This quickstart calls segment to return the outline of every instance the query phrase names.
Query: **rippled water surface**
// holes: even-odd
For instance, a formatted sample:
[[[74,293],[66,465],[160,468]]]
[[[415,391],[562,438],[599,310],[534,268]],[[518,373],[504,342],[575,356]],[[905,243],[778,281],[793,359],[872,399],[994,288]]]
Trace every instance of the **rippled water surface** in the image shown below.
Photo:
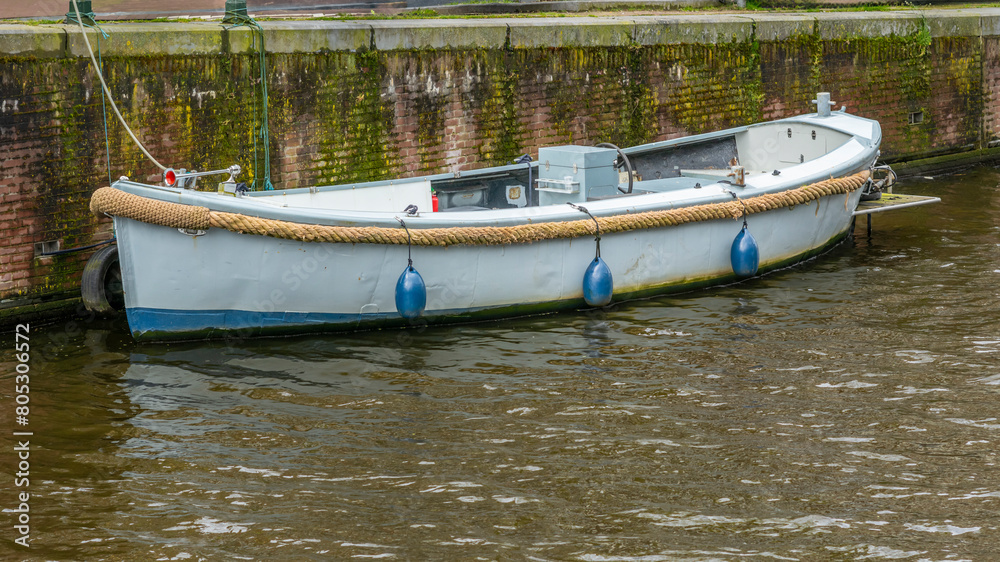
[[[14,545],[13,514],[5,513],[0,555],[30,559],[191,560],[383,558],[405,560],[996,560],[999,555],[1000,331],[1000,172],[985,168],[954,176],[904,181],[897,190],[940,195],[945,203],[874,217],[874,237],[859,236],[811,262],[734,286],[620,305],[602,313],[582,312],[430,330],[229,342],[135,345],[121,321],[31,326],[31,549]],[[5,509],[14,508],[13,399],[13,363],[3,363],[0,468]],[[12,352],[12,329],[2,339]]]

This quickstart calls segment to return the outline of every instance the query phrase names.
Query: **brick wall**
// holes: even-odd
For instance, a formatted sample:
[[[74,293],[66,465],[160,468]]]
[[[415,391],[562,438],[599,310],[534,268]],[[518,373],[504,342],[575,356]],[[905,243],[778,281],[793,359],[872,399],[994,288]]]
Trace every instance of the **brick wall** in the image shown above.
[[[903,35],[822,37],[816,28],[768,41],[752,33],[742,39],[644,44],[626,41],[607,46],[560,46],[329,51],[270,53],[265,70],[269,89],[270,167],[272,183],[278,188],[371,180],[468,169],[503,162],[550,144],[611,142],[622,146],[683,136],[811,111],[816,91],[831,91],[833,99],[856,113],[882,122],[884,158],[905,159],[982,149],[1000,137],[1000,39],[993,36],[932,37],[924,27]],[[110,221],[96,219],[87,211],[90,193],[108,183],[103,114],[99,87],[86,59],[69,55],[44,58],[10,56],[0,57],[0,320],[77,298],[81,271],[91,252],[35,258],[34,244],[57,239],[65,249],[110,238]],[[264,140],[253,143],[261,106],[258,58],[251,54],[104,56],[105,75],[123,111],[153,155],[174,168],[216,169],[240,163],[246,181],[263,168]],[[111,115],[108,127],[112,175],[157,182],[161,172],[143,157]],[[218,180],[202,179],[204,189]]]
[[[984,37],[981,57],[983,85],[982,92],[983,107],[982,111],[983,127],[982,138],[988,142],[993,142],[1000,138],[1000,37]]]

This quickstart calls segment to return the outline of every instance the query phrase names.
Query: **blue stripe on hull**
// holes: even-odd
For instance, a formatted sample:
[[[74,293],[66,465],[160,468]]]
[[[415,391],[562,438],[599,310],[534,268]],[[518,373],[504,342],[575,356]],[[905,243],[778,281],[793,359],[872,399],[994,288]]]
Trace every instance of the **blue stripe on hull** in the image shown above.
[[[312,313],[300,312],[257,312],[237,310],[207,310],[193,311],[146,308],[127,308],[126,313],[131,332],[136,339],[144,339],[148,336],[198,338],[217,336],[229,331],[238,336],[251,336],[269,332],[287,332],[291,333],[308,330],[346,330],[359,327],[361,319],[359,314]],[[389,322],[389,316],[384,314],[365,314],[365,321]]]

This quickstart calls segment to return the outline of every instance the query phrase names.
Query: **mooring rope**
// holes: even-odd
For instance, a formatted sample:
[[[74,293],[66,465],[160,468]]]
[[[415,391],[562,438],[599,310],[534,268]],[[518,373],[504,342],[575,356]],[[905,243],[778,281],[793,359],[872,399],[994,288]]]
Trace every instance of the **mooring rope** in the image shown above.
[[[262,101],[260,115],[257,110],[257,89],[253,88],[254,95],[253,114],[253,136],[254,140],[253,151],[254,155],[253,172],[253,184],[255,191],[259,183],[266,190],[273,190],[270,169],[268,101],[266,62],[266,50],[264,29],[256,20],[248,15],[231,13],[227,10],[226,17],[232,17],[236,23],[228,27],[223,28],[227,30],[244,25],[250,28],[251,40],[251,49],[258,49],[258,67],[260,75],[259,79]],[[259,143],[263,145],[263,174],[259,169],[258,147]],[[260,41],[259,50],[257,46],[257,37],[258,33]]]
[[[526,243],[550,239],[588,237],[593,235],[594,227],[590,219],[559,222],[533,223],[502,227],[460,227],[413,229],[406,232],[398,228],[333,226],[300,223],[211,210],[205,207],[180,204],[146,198],[106,186],[94,192],[90,206],[93,214],[115,216],[173,228],[200,230],[219,227],[236,233],[259,235],[308,242],[384,244],[405,245],[409,236],[413,245],[425,246],[480,245],[504,245]],[[745,199],[671,209],[622,214],[596,218],[601,232],[607,234],[679,225],[687,223],[728,218],[737,219],[752,214],[809,203],[826,196],[849,193],[861,188],[870,175],[868,170],[853,175],[824,181],[779,193],[767,194]]]
[[[100,65],[96,59],[81,18],[78,5],[76,0],[71,0],[81,32],[91,60],[104,91],[107,95],[108,100],[120,122],[132,139],[147,158],[154,164],[162,170],[168,169],[156,160],[143,145],[138,139],[126,122],[114,101],[112,94],[104,79]]]
[[[85,19],[93,22],[93,13],[81,14],[74,3],[76,18],[71,17],[71,14],[67,14],[67,18],[75,21],[79,24],[88,28],[94,29],[99,32],[96,36],[97,42],[97,60],[98,66],[97,71],[103,75],[103,66],[101,42],[102,35],[106,39],[110,38],[109,34],[99,25],[95,23],[86,23]],[[106,149],[106,165],[108,176],[109,184],[113,182],[112,177],[112,171],[110,165],[110,148],[108,126],[107,98],[103,86],[101,89],[103,125]]]

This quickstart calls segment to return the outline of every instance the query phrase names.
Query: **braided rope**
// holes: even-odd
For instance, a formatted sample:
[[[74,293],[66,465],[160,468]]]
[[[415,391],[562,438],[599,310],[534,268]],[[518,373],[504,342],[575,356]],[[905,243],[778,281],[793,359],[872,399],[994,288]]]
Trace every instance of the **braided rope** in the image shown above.
[[[97,189],[92,197],[90,208],[95,215],[110,215],[173,228],[196,229],[221,228],[237,233],[258,235],[307,242],[382,244],[407,245],[407,234],[400,228],[331,226],[299,223],[210,210],[209,208],[153,200],[109,187]],[[827,196],[847,193],[860,189],[871,174],[868,170],[850,176],[834,178],[780,193],[766,194],[751,198],[673,209],[623,214],[597,218],[601,232],[608,234],[680,225],[686,223],[744,216],[807,203]],[[591,219],[561,222],[533,223],[502,227],[463,227],[411,229],[412,244],[420,246],[482,245],[505,245],[534,242],[542,240],[591,236],[596,229]]]

